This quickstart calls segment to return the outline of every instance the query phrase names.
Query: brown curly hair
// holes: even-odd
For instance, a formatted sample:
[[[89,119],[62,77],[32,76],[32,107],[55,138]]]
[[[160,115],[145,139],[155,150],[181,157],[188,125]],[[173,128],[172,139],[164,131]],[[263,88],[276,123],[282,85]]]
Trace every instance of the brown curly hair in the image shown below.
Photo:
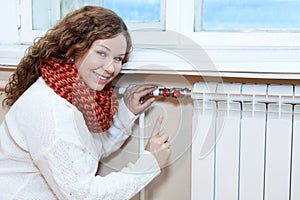
[[[25,55],[17,66],[16,71],[10,76],[9,81],[5,88],[6,97],[3,101],[3,105],[8,107],[12,106],[17,99],[23,94],[25,90],[31,86],[41,75],[39,67],[46,59],[50,58],[60,63],[69,62],[74,58],[83,54],[89,49],[94,41],[98,39],[109,39],[121,34],[125,36],[127,44],[126,54],[123,63],[127,63],[132,46],[131,38],[125,23],[117,14],[110,10],[101,7],[93,6],[85,6],[70,13],[60,20],[53,28],[49,29],[43,37],[35,39],[33,43],[26,51]]]

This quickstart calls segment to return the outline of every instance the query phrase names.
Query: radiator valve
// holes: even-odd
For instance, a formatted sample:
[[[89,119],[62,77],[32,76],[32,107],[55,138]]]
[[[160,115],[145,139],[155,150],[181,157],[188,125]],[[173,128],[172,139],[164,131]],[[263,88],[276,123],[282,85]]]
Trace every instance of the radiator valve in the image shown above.
[[[187,88],[158,88],[158,89],[154,91],[150,94],[148,95],[153,96],[159,96],[166,97],[183,98],[189,98],[191,95],[191,90],[190,90]]]
[[[158,87],[158,88],[144,97],[140,98],[140,103],[143,104],[147,96],[167,97],[178,98],[190,98],[191,96],[191,90],[187,88],[174,88]],[[125,93],[126,88],[115,88],[116,93],[121,95]]]

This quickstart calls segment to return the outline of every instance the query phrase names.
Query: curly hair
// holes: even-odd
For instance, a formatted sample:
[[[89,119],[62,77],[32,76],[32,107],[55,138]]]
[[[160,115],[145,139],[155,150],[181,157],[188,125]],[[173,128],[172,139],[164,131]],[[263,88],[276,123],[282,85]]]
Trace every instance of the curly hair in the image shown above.
[[[25,55],[17,66],[16,71],[10,76],[9,81],[5,88],[6,97],[3,101],[3,105],[8,107],[12,106],[15,102],[41,75],[39,67],[46,59],[50,58],[60,63],[69,62],[74,58],[83,54],[89,49],[94,41],[98,39],[109,39],[115,37],[120,34],[123,34],[126,39],[127,45],[126,54],[122,64],[127,63],[132,46],[131,38],[126,25],[122,19],[117,14],[110,10],[101,7],[93,6],[85,6],[70,13],[60,20],[53,28],[49,29],[43,37],[35,39],[33,43],[26,51]]]

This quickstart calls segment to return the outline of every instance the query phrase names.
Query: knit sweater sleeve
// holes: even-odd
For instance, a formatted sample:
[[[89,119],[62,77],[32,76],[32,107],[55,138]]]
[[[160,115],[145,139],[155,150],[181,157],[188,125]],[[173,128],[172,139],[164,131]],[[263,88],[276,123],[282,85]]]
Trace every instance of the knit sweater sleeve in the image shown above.
[[[160,173],[159,167],[155,159],[151,153],[144,153],[134,164],[129,163],[127,167],[118,172],[111,173],[105,176],[94,175],[97,168],[97,159],[93,158],[81,145],[77,145],[64,140],[58,139],[48,151],[41,154],[41,155],[34,159],[35,164],[37,165],[49,185],[59,199],[83,199],[122,200],[129,199],[139,192],[144,187],[155,177]]]
[[[108,156],[113,152],[119,149],[120,147],[124,142],[132,133],[132,128],[136,119],[137,119],[138,115],[135,115],[129,111],[129,110],[125,104],[123,99],[121,99],[119,103],[119,110],[113,119],[111,128],[107,131],[103,133],[98,134],[102,142],[102,157],[104,157]]]

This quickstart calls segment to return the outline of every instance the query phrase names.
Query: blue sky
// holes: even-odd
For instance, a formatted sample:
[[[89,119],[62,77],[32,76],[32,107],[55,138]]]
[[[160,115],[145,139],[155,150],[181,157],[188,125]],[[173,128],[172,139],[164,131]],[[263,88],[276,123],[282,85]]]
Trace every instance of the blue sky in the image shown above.
[[[204,0],[204,21],[203,23],[204,29],[237,29],[235,28],[244,29],[261,29],[266,28],[273,29],[271,28],[279,29],[300,28],[300,16],[299,12],[300,8],[300,0]]]
[[[124,20],[129,21],[156,21],[160,20],[160,0],[128,0],[124,1],[116,0],[103,0],[103,6],[111,9],[118,13]]]

